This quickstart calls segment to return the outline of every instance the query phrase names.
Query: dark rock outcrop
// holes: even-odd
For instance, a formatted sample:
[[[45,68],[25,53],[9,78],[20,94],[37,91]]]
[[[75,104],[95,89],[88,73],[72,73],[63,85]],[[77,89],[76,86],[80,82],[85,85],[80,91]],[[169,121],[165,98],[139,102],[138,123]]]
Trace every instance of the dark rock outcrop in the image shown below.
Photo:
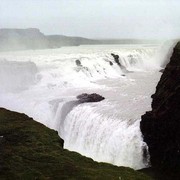
[[[75,62],[77,66],[82,66],[81,61],[80,60],[76,60]]]
[[[119,55],[118,55],[111,53],[111,56],[113,56],[115,62],[121,69],[122,70],[125,72],[127,72],[126,67],[121,64],[119,59]],[[111,65],[111,64],[110,63],[110,65]]]
[[[113,63],[113,62],[109,61],[109,63],[112,67]]]
[[[162,69],[160,70],[158,71],[162,73],[164,72],[164,69]]]
[[[94,93],[90,94],[84,93],[82,94],[77,96],[77,100],[78,99],[80,103],[93,102],[98,102],[104,100],[105,98],[98,94]]]
[[[115,62],[120,66],[121,66],[120,62],[119,61],[119,55],[118,55],[111,53],[111,56],[113,56]]]
[[[178,172],[180,168],[180,42],[175,47],[169,63],[166,67],[156,88],[156,91],[154,95],[152,95],[152,111],[148,112],[142,116],[142,120],[140,126],[142,133],[144,137],[144,140],[147,144],[149,148],[150,156],[151,163],[153,168],[171,170],[169,171]]]

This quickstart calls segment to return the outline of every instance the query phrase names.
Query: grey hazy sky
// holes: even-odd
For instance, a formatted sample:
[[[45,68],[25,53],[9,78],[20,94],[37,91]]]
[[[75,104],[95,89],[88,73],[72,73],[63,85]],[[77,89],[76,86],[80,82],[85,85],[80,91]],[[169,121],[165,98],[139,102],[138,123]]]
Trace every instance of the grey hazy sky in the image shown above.
[[[40,29],[44,34],[61,34],[75,36],[80,36],[92,38],[154,38],[152,39],[161,38],[180,38],[180,0],[0,0],[0,28],[22,28],[35,27]]]

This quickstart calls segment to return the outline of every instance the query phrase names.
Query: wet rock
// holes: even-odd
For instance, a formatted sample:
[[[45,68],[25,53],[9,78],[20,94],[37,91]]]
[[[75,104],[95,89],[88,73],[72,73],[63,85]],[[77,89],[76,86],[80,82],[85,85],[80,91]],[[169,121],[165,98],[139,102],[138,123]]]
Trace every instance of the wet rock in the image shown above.
[[[162,69],[160,70],[158,71],[162,73],[164,72],[164,69]]]
[[[112,67],[113,63],[110,61],[109,62],[109,63]]]
[[[101,101],[105,99],[104,97],[98,94],[94,93],[90,94],[84,93],[82,94],[77,96],[77,99],[80,100],[78,101],[82,103],[91,102],[97,102]]]
[[[82,66],[81,61],[80,60],[76,60],[75,62],[77,66]]]
[[[151,163],[153,168],[162,169],[166,169],[174,172],[174,171],[178,172],[180,168],[180,43],[178,43],[175,48],[169,63],[166,67],[156,88],[156,91],[154,95],[152,95],[152,111],[148,112],[142,116],[142,120],[140,126],[144,139],[147,144],[149,148],[150,157]]]
[[[120,62],[119,61],[119,55],[114,55],[116,54],[111,53],[111,56],[113,56],[115,62],[120,66],[121,66]]]
[[[110,54],[113,56],[114,60],[119,67],[120,67],[122,71],[126,73],[127,72],[128,72],[125,66],[122,65],[119,60],[119,55],[116,55],[112,53]]]

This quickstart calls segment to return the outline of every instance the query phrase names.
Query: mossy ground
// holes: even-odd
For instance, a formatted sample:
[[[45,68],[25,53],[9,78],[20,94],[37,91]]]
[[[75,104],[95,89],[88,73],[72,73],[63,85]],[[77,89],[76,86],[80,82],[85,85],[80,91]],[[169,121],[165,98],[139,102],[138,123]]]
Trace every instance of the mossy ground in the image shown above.
[[[121,167],[114,166],[106,163],[98,163],[77,153],[73,152],[63,149],[63,141],[58,135],[56,131],[52,130],[37,122],[30,118],[24,114],[17,113],[0,108],[0,137],[0,159],[0,179],[7,179],[11,180],[22,179],[26,180],[37,179],[54,179],[52,180],[61,179],[100,179],[135,180],[146,180],[151,179],[143,174],[139,172],[133,170],[129,168]]]

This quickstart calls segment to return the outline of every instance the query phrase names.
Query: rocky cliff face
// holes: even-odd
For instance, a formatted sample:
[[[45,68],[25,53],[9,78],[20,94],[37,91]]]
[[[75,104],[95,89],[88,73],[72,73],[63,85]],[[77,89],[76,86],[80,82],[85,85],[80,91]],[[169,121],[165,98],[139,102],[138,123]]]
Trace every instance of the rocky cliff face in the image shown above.
[[[149,148],[150,156],[152,167],[163,169],[168,169],[176,171],[180,168],[180,41],[175,47],[169,63],[166,67],[156,88],[156,91],[154,95],[152,95],[152,111],[148,112],[142,116],[142,120],[140,126],[142,133],[144,137],[144,140],[147,144]]]

